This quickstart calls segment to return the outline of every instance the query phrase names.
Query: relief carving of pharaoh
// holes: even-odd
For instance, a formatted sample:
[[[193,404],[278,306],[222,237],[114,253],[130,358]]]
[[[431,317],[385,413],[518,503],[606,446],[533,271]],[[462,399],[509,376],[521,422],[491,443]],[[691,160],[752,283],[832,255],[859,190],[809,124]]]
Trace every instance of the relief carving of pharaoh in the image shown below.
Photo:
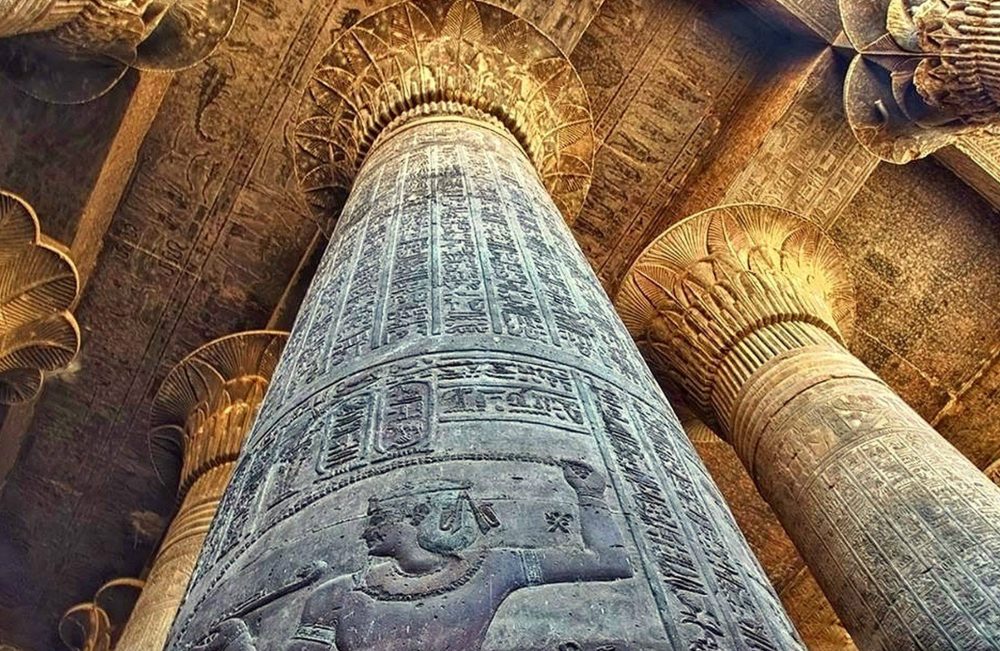
[[[490,504],[475,500],[472,482],[436,479],[406,486],[387,496],[371,497],[361,537],[368,550],[366,565],[352,572],[336,576],[322,560],[302,570],[292,588],[278,591],[282,595],[298,589],[310,589],[297,629],[283,647],[284,651],[359,651],[378,649],[385,651],[472,651],[481,648],[497,609],[512,593],[525,587],[568,582],[612,581],[631,577],[633,573],[624,548],[621,532],[612,519],[604,498],[606,479],[587,464],[565,460],[561,462],[564,479],[578,497],[581,545],[534,549],[491,546],[491,533],[502,526]],[[240,617],[229,618],[216,625],[194,649],[198,651],[260,651],[245,616],[252,606]],[[546,525],[568,533],[569,514],[555,513],[546,519]],[[272,600],[264,598],[255,606],[264,608]]]

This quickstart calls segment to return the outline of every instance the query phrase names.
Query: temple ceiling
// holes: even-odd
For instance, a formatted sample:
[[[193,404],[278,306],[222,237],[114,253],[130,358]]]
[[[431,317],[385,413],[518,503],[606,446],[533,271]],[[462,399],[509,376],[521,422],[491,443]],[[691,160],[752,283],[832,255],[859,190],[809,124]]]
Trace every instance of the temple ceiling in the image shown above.
[[[32,203],[46,235],[69,249],[80,270],[81,299],[74,312],[81,328],[82,350],[74,366],[49,378],[37,402],[7,409],[0,435],[0,641],[29,651],[56,649],[59,615],[112,578],[140,575],[173,511],[176,478],[159,476],[151,463],[147,434],[151,401],[170,368],[196,347],[218,337],[247,329],[289,329],[332,226],[311,216],[294,179],[290,122],[310,73],[332,38],[384,2],[337,0],[245,0],[231,36],[207,62],[175,75],[129,72],[113,90],[89,105],[50,106],[3,89],[0,108],[0,185]],[[572,228],[609,294],[640,251],[671,223],[722,202],[772,202],[811,216],[843,247],[853,276],[859,305],[852,350],[981,468],[1000,450],[996,421],[1000,378],[1000,234],[996,207],[1000,152],[994,141],[971,139],[904,167],[881,163],[854,139],[844,117],[841,93],[849,56],[840,46],[823,3],[759,0],[513,0],[500,3],[536,23],[570,54],[590,94],[598,144],[592,188]],[[699,444],[748,528],[749,537],[786,601],[816,598],[795,581],[803,565],[762,502],[741,497],[748,482],[731,453]]]

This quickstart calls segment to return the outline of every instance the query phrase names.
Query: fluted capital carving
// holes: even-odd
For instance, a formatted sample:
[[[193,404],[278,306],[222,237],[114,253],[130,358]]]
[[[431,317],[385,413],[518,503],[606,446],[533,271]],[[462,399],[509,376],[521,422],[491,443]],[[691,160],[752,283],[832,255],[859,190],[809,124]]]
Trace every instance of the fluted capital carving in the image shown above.
[[[588,96],[571,63],[556,45],[529,23],[499,7],[473,0],[407,0],[366,17],[336,39],[316,69],[299,110],[296,134],[298,174],[313,209],[322,216],[338,213],[366,156],[384,128],[408,113],[417,116],[431,112],[454,114],[456,104],[497,121],[517,139],[538,170],[545,185],[563,214],[570,218],[579,210],[590,184],[594,149],[593,129]]]
[[[37,216],[29,204],[16,195],[0,190],[0,404],[13,404],[32,400],[41,389],[44,373],[66,368],[79,352],[80,335],[77,323],[70,311],[78,299],[79,281],[75,266],[69,256],[57,247],[43,242]]]
[[[767,356],[769,339],[785,349],[798,334],[781,325],[797,324],[821,331],[843,343],[853,326],[854,303],[851,279],[836,246],[818,227],[797,214],[776,207],[754,204],[723,206],[694,215],[670,227],[641,254],[627,274],[615,304],[629,331],[674,387],[681,390],[701,417],[711,417],[719,412],[719,392],[732,397],[738,389],[737,369],[748,373]]]
[[[130,67],[155,70],[179,70],[195,64],[210,55],[232,28],[240,0],[6,0],[0,7],[0,72],[17,87],[38,99],[55,103],[77,103],[89,101],[108,91]]]
[[[236,459],[254,419],[287,338],[287,333],[272,331],[250,331],[219,338],[194,351],[174,367],[159,389],[152,408],[150,440],[154,450],[172,449],[178,453],[181,462],[179,495],[183,496],[196,480],[211,468]]]
[[[955,137],[988,127],[1000,125],[1000,0],[839,0],[845,33],[859,53],[848,71],[845,90],[845,104],[849,123],[861,142],[885,160],[901,164],[926,155],[954,141]]]
[[[91,601],[75,605],[65,612],[59,623],[59,637],[66,646],[74,651],[110,651],[114,646],[144,585],[142,580],[129,578],[123,578],[110,581],[102,586]]]

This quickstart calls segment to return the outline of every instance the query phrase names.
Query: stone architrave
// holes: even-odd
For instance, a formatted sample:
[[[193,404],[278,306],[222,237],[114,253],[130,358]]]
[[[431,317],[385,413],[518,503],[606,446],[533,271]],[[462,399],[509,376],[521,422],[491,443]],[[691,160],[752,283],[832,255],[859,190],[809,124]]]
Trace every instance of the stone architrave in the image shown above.
[[[704,648],[793,649],[802,648],[770,585],[563,221],[579,207],[589,184],[594,139],[585,91],[567,59],[533,27],[502,9],[478,2],[433,0],[401,3],[360,21],[334,44],[313,74],[296,133],[299,173],[314,210],[328,218],[346,203],[204,549],[172,634],[170,649],[420,650],[679,649]]]
[[[901,164],[927,155],[954,142],[958,136],[989,128],[1000,129],[1000,0],[839,0],[844,32],[858,53],[849,69],[845,83],[845,106],[849,123],[859,141],[884,160]]]
[[[254,421],[288,333],[268,331],[250,331],[220,338],[196,350],[178,364],[166,378],[155,399],[152,415],[151,445],[153,449],[181,461],[179,499],[180,505],[161,544],[145,582],[145,586],[115,647],[115,651],[158,651],[164,647],[169,631],[221,498],[231,476],[244,440]]]
[[[65,369],[77,356],[80,346],[80,331],[72,312],[79,295],[79,279],[75,265],[63,248],[47,240],[41,233],[37,216],[31,206],[17,195],[0,190],[0,404],[10,405],[32,401],[40,393],[45,373]]]
[[[22,91],[41,100],[56,103],[81,103],[95,99],[115,85],[130,67],[148,70],[174,71],[189,67],[208,57],[225,37],[235,21],[240,0],[3,0],[0,4],[0,75]]]
[[[899,651],[906,649],[995,649],[1000,647],[1000,491],[843,346],[853,319],[853,289],[838,250],[818,228],[790,211],[763,205],[733,205],[702,212],[668,229],[636,260],[615,302],[620,314],[649,360],[732,445],[764,497],[774,509],[859,648]]]

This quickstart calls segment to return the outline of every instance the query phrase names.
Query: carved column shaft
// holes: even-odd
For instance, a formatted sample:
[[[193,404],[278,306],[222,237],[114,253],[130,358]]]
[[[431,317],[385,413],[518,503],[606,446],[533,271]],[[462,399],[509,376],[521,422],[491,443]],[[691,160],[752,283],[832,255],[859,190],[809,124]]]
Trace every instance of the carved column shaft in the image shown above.
[[[157,651],[163,647],[222,496],[231,476],[244,440],[257,414],[284,338],[281,332],[249,332],[222,338],[203,347],[181,362],[167,378],[160,390],[153,410],[154,442],[173,441],[179,448],[181,460],[180,504],[157,553],[140,596],[116,647],[116,651]]]
[[[849,297],[845,295],[842,269],[830,242],[807,222],[779,209],[759,206],[733,206],[705,212],[671,228],[637,261],[617,302],[632,330],[652,359],[720,427],[790,535],[860,649],[993,649],[1000,644],[1000,491],[842,345],[842,329],[849,329]]]
[[[573,209],[586,189],[592,137],[579,79],[554,47],[513,15],[484,3],[435,1],[398,4],[357,24],[324,59],[306,104],[304,180],[321,208],[354,179],[346,205],[296,322],[267,399],[226,494],[172,635],[172,649],[420,650],[475,649],[722,648],[788,649],[801,647],[765,578],[570,233],[556,204]],[[511,129],[524,110],[552,116],[549,128],[531,120]],[[342,153],[367,141],[356,178],[346,169],[355,159]],[[374,131],[348,129],[352,115],[373,116]],[[394,101],[398,89],[420,91],[432,101]],[[405,108],[393,117],[355,94]],[[358,71],[358,84],[345,82],[350,70]]]

